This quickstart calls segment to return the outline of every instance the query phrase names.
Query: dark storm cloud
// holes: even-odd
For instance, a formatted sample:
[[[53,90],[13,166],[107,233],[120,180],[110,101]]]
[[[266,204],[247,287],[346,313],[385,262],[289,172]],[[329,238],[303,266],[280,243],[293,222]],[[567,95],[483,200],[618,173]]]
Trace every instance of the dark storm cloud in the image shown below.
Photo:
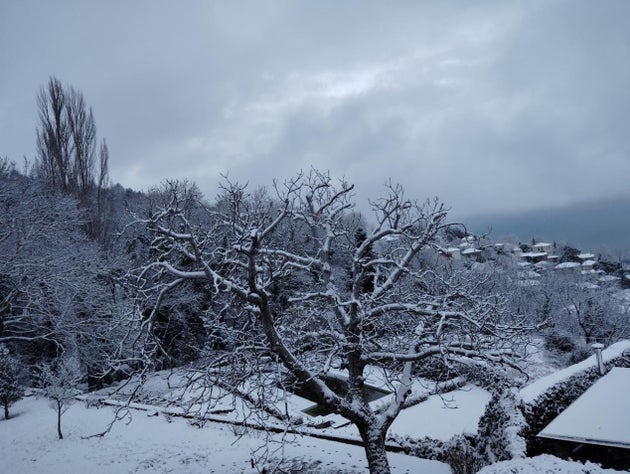
[[[504,2],[277,2],[63,2],[9,2],[0,7],[0,62],[0,153],[17,160],[34,154],[35,93],[51,73],[83,90],[94,109],[100,134],[109,140],[113,178],[127,186],[146,187],[166,177],[190,177],[211,195],[219,173],[229,172],[234,179],[260,184],[314,165],[356,182],[360,198],[373,194],[388,177],[407,185],[409,194],[421,197],[439,195],[459,214],[560,204],[628,191],[630,136],[626,131],[630,101],[629,33],[627,26],[630,4],[623,2],[558,1],[511,4]]]

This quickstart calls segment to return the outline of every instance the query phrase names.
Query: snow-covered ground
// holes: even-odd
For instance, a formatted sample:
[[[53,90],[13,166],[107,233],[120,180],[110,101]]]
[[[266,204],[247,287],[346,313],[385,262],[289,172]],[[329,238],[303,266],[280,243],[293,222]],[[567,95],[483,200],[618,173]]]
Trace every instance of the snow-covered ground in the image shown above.
[[[599,465],[588,462],[584,464],[577,462],[566,461],[550,455],[541,455],[533,458],[522,459],[500,462],[484,468],[477,474],[581,474],[608,474],[619,473],[619,471],[608,469],[603,469]]]
[[[47,401],[28,397],[12,406],[13,419],[0,420],[0,472],[15,474],[39,474],[44,472],[72,474],[77,473],[103,474],[116,473],[258,473],[251,465],[252,452],[264,444],[266,433],[251,430],[242,436],[235,433],[236,427],[224,424],[208,423],[202,428],[191,426],[183,419],[174,417],[169,420],[162,416],[147,416],[147,412],[134,411],[131,422],[119,421],[106,436],[87,439],[84,438],[103,431],[113,418],[112,408],[87,408],[83,402],[76,402],[63,416],[64,440],[56,439],[55,412],[48,407]],[[292,460],[284,468],[303,468],[292,472],[368,472],[363,449],[355,446],[307,437],[289,436],[284,451],[284,459]],[[393,472],[406,473],[449,474],[451,470],[448,465],[434,461],[424,460],[401,454],[389,453]],[[279,448],[280,435],[273,435],[270,449]],[[279,460],[281,453],[277,452],[270,457]]]

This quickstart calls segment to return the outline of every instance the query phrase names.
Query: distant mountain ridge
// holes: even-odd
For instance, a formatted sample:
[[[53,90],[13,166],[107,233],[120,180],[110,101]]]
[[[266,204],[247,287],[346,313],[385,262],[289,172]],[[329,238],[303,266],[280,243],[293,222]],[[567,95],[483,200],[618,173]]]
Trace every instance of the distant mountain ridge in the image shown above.
[[[630,256],[630,195],[585,202],[560,207],[541,209],[523,212],[477,215],[461,219],[474,234],[486,233],[491,228],[490,237],[494,240],[510,235],[515,235],[523,242],[529,242],[533,238],[549,241],[564,242],[584,250],[596,251],[604,249]]]

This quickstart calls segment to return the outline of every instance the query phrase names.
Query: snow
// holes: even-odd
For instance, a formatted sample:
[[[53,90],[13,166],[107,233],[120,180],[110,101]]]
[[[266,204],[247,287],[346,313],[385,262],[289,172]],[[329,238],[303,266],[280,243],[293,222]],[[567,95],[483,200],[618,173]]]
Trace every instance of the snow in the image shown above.
[[[578,256],[579,259],[584,260],[591,260],[595,259],[595,255],[591,253],[580,253]]]
[[[576,441],[617,447],[630,448],[630,399],[628,395],[630,391],[630,368],[615,368],[598,380],[585,392],[539,433],[539,437]]]
[[[474,254],[481,253],[481,251],[475,248],[467,248],[461,251],[462,256],[463,255],[470,255]]]
[[[74,404],[63,417],[64,440],[57,440],[55,430],[55,413],[49,409],[45,400],[29,397],[13,405],[14,418],[0,421],[0,470],[7,473],[32,474],[50,472],[103,474],[184,472],[188,474],[214,473],[258,473],[250,464],[254,451],[264,445],[268,433],[258,431],[236,432],[237,427],[225,424],[208,423],[202,428],[191,426],[184,419],[173,417],[169,420],[163,416],[147,416],[146,412],[133,411],[131,420],[117,422],[105,437],[83,438],[104,430],[114,416],[111,408],[88,408],[81,402]],[[290,460],[293,466],[301,466],[304,472],[366,472],[367,467],[363,448],[314,438],[289,435],[284,447],[284,458]],[[394,453],[388,453],[393,472],[408,473],[448,474],[452,471],[447,464]],[[270,450],[280,449],[280,435],[271,435]],[[272,454],[271,458],[280,459],[279,451]]]
[[[619,277],[612,275],[605,275],[599,278],[600,283],[601,282],[611,282],[620,280],[620,277]]]
[[[547,257],[548,254],[545,252],[527,252],[521,254],[521,257],[528,258],[540,258]]]
[[[584,464],[578,462],[566,461],[550,455],[545,454],[531,458],[522,459],[500,462],[484,468],[479,471],[478,474],[504,474],[508,473],[513,474],[613,474],[621,471],[609,469],[603,469],[599,465],[588,462]]]
[[[520,394],[521,400],[526,403],[531,403],[539,396],[546,392],[549,388],[591,367],[596,366],[596,355],[592,356],[579,363],[557,371],[532,383],[521,389]],[[624,340],[616,343],[610,346],[602,352],[604,362],[620,356],[626,350],[630,350],[630,340]]]
[[[617,292],[612,296],[615,297],[615,298],[624,302],[630,303],[630,289],[626,289]]]
[[[525,279],[540,278],[540,273],[539,275],[536,271],[530,270],[526,270],[528,271],[522,271],[518,272],[518,277],[521,278]]]
[[[492,396],[487,391],[472,385],[467,385],[461,389],[444,394],[431,396],[424,402],[404,410],[393,423],[389,432],[404,436],[408,435],[415,438],[429,437],[435,439],[446,441],[455,435],[466,433],[476,434],[479,419],[483,414],[486,406]]]
[[[578,267],[581,267],[581,263],[575,262],[562,262],[554,267],[554,269],[570,269]]]

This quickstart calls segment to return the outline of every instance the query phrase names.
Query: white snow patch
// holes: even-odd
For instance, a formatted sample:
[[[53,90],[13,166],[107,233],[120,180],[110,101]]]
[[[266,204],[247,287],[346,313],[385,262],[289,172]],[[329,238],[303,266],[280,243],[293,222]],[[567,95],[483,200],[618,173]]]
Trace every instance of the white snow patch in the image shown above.
[[[508,473],[513,474],[613,474],[621,471],[609,469],[603,469],[599,465],[588,462],[584,464],[577,462],[563,460],[553,456],[545,454],[535,457],[501,462],[485,467],[478,472],[478,474],[504,474]]]
[[[258,431],[239,433],[237,428],[230,425],[207,423],[204,428],[196,428],[179,418],[166,419],[162,416],[149,416],[144,412],[134,411],[131,421],[127,424],[123,421],[117,422],[110,433],[101,438],[82,438],[103,431],[114,415],[111,408],[87,408],[81,403],[74,404],[63,417],[64,440],[57,440],[55,429],[55,413],[49,409],[46,400],[27,398],[13,405],[14,418],[0,421],[0,450],[1,470],[6,473],[37,474],[44,472],[106,474],[131,473],[163,473],[172,472],[192,474],[225,473],[258,473],[257,469],[251,467],[252,452],[264,444],[266,433]],[[284,458],[292,460],[292,466],[305,466],[307,472],[344,472],[355,473],[366,472],[367,464],[363,448],[314,438],[289,435],[284,446]],[[452,471],[447,464],[394,453],[388,454],[393,473],[411,473],[448,474]],[[271,436],[270,449],[280,448],[280,434]],[[282,455],[279,451],[271,456],[277,459]]]
[[[565,269],[570,269],[574,268],[581,267],[581,263],[575,262],[562,262],[553,268],[558,270]]]
[[[476,434],[479,420],[485,410],[486,406],[492,396],[485,390],[472,385],[467,385],[461,389],[444,394],[431,396],[424,402],[404,410],[393,423],[390,429],[390,433],[417,438],[428,437],[439,440],[446,441],[455,435],[466,433]]]

